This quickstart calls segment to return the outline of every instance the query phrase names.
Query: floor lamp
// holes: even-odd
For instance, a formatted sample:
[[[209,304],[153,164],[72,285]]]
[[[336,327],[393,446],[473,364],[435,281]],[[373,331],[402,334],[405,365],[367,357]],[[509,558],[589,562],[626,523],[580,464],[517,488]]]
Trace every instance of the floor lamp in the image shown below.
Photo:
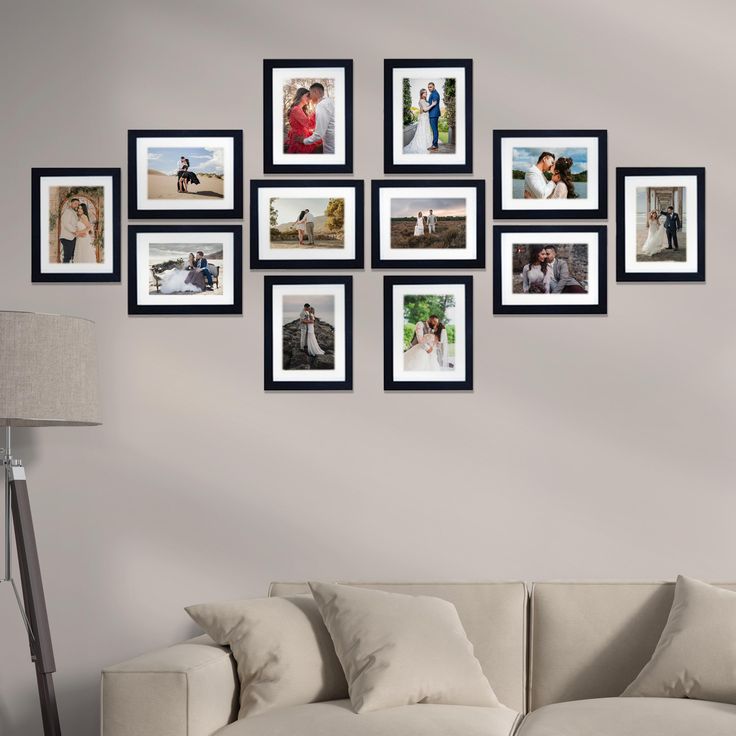
[[[11,454],[11,431],[13,427],[100,425],[94,323],[87,320],[57,315],[0,311],[0,426],[5,428],[5,447],[1,450],[5,482],[5,569],[0,582],[12,585],[28,634],[32,660],[35,664],[45,736],[60,736],[61,732],[53,681],[55,665],[25,473],[22,462]],[[16,543],[22,598],[12,574],[12,538],[14,534]]]

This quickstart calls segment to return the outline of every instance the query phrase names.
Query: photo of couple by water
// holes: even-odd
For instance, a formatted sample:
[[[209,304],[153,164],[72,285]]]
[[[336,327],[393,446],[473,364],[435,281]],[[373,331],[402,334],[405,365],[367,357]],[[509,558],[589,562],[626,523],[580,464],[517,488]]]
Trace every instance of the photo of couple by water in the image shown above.
[[[455,327],[453,323],[455,303],[455,297],[450,294],[445,295],[408,295],[404,297],[403,367],[405,371],[452,371],[454,367],[455,343]]]
[[[636,189],[637,216],[637,251],[636,258],[638,262],[657,261],[687,261],[686,196],[686,187],[640,187]]]
[[[512,267],[513,271],[512,293],[557,295],[562,294],[588,294],[588,245],[581,243],[575,244],[536,244],[532,245],[514,244],[513,249]]]
[[[512,157],[513,199],[575,199],[587,197],[588,172],[587,167],[588,153],[586,148],[570,148],[546,150],[528,147],[514,147]]]
[[[286,80],[283,86],[283,152],[287,154],[335,154],[336,119],[335,94],[335,79],[329,78],[315,79],[301,78]]]
[[[197,248],[191,243],[150,243],[149,248],[149,295],[222,295],[224,278],[223,269],[223,243],[200,243]]]
[[[148,186],[148,198],[174,200],[201,198],[224,199],[224,148],[188,147],[184,149],[180,147],[149,147],[147,152],[148,166],[147,178]]]
[[[284,370],[335,370],[335,330],[334,326],[335,316],[335,297],[330,295],[316,295],[306,298],[302,295],[284,295],[283,300],[282,353]]]
[[[341,197],[306,198],[298,197],[272,197],[269,201],[270,235],[270,247],[274,249],[307,249],[314,248],[345,249],[345,199]]]
[[[466,213],[467,207],[465,198],[436,198],[432,199],[408,198],[391,198],[391,248],[466,248]]]
[[[456,133],[455,128],[455,98],[456,80],[452,78],[435,78],[431,80],[420,78],[404,78],[402,91],[403,97],[403,153],[408,154],[425,154],[429,153],[450,154],[455,152]]]

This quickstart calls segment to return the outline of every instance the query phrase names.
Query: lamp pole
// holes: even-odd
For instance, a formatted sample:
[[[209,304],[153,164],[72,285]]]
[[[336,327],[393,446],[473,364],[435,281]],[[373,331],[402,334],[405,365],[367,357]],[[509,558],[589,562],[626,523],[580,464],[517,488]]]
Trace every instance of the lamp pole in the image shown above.
[[[27,630],[32,660],[35,664],[44,732],[44,736],[62,736],[52,675],[56,670],[47,612],[24,467],[20,461],[11,457],[11,428],[7,425],[3,462],[5,489],[5,575],[1,582],[9,582],[13,589]],[[12,545],[11,540],[14,529],[23,597],[22,601],[12,575]]]

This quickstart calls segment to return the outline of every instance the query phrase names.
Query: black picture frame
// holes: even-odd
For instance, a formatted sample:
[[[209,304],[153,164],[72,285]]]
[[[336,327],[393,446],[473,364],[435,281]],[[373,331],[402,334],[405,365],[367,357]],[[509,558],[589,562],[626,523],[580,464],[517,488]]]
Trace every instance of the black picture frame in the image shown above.
[[[152,224],[148,225],[129,225],[128,230],[128,315],[189,315],[243,315],[243,258],[242,225],[186,225],[182,224],[166,225]],[[138,263],[137,258],[137,235],[147,233],[228,233],[233,235],[233,303],[214,305],[201,304],[185,305],[143,305],[138,303],[137,284]]]
[[[120,283],[121,276],[121,168],[85,168],[55,167],[53,168],[32,168],[31,173],[32,184],[31,203],[31,283]],[[112,242],[109,246],[112,250],[112,271],[108,273],[53,273],[43,272],[41,253],[42,248],[47,248],[50,244],[42,242],[41,217],[48,217],[48,213],[41,213],[41,180],[48,177],[71,177],[105,177],[112,178],[112,213],[107,214],[112,220]]]
[[[353,280],[351,275],[292,275],[264,276],[264,391],[351,391],[353,387]],[[339,284],[344,287],[345,303],[345,379],[340,381],[307,381],[299,380],[287,381],[275,380],[273,368],[274,350],[272,329],[273,315],[273,286],[307,285]]]
[[[132,220],[165,219],[243,219],[243,130],[145,130],[137,129],[128,131],[128,218]],[[233,138],[233,207],[226,209],[205,209],[194,206],[186,209],[140,209],[138,205],[138,189],[137,185],[138,169],[136,140],[143,137],[148,138],[210,137]],[[191,200],[195,205],[197,200]]]
[[[412,276],[384,275],[384,391],[473,391],[473,276],[443,275]],[[466,364],[465,379],[461,381],[397,381],[394,376],[393,367],[393,348],[395,339],[393,313],[393,287],[404,285],[429,286],[438,284],[461,285],[465,288],[465,335],[466,345],[465,356]]]
[[[607,225],[495,225],[493,231],[493,315],[607,315]],[[502,235],[506,233],[595,233],[598,237],[598,267],[597,271],[598,291],[598,302],[593,305],[576,305],[572,304],[552,306],[540,305],[508,305],[503,303],[502,296],[503,275],[501,271],[502,256],[501,258]]]
[[[353,173],[353,59],[263,59],[263,157],[265,174],[338,174]],[[344,71],[345,81],[345,163],[316,164],[275,163],[273,155],[273,136],[277,129],[281,135],[282,125],[281,121],[274,129],[272,105],[274,91],[273,84],[273,70],[283,68],[311,68],[341,67]]]
[[[486,181],[479,179],[422,180],[389,180],[384,179],[371,181],[371,268],[376,270],[391,269],[484,269],[486,262],[486,220],[485,199]],[[388,260],[381,257],[381,244],[380,235],[381,229],[380,190],[386,188],[431,188],[474,188],[476,192],[476,257],[471,259],[449,258],[445,260],[397,259]],[[448,249],[448,254],[453,252]]]
[[[473,59],[384,59],[384,174],[469,174],[473,172]],[[460,164],[443,164],[438,160],[438,164],[394,164],[393,129],[393,70],[399,68],[428,68],[430,67],[456,67],[464,69],[465,77],[466,104],[464,137],[465,143],[465,162]],[[436,158],[441,159],[440,154]]]
[[[493,217],[497,220],[543,220],[608,219],[608,166],[607,143],[608,134],[606,130],[506,130],[493,130]],[[503,140],[508,137],[517,138],[576,138],[596,138],[598,142],[598,154],[599,162],[597,174],[598,194],[598,207],[589,209],[539,209],[507,210],[503,208],[503,179],[504,173],[501,169],[502,159],[501,153]]]
[[[616,278],[617,282],[657,283],[662,282],[705,282],[705,264],[706,260],[705,243],[705,186],[705,167],[617,167],[616,172],[616,245],[617,261]],[[697,201],[696,205],[697,217],[697,270],[690,272],[627,272],[626,267],[626,230],[625,179],[634,176],[695,176],[697,183]]]
[[[251,270],[270,269],[289,269],[312,270],[338,269],[343,270],[364,269],[364,252],[365,248],[364,237],[364,181],[351,179],[299,180],[294,179],[286,180],[265,179],[263,180],[252,180],[250,186],[250,265]],[[304,260],[297,258],[286,260],[262,258],[259,254],[259,234],[261,213],[259,211],[259,191],[263,188],[306,188],[311,186],[351,188],[355,190],[355,257],[350,259],[332,259],[328,258]],[[294,249],[294,254],[299,253],[298,249]]]

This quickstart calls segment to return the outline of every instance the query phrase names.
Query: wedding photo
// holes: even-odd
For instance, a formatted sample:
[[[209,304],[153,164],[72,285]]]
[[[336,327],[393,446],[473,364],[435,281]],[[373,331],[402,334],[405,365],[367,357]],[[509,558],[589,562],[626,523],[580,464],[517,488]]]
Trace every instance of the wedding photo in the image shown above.
[[[657,168],[645,167],[641,168],[616,168],[617,234],[617,281],[657,282],[662,281],[705,281],[705,169],[701,167],[671,167]]]
[[[242,218],[243,168],[242,131],[130,130],[128,134],[128,158],[129,162],[128,199],[129,219],[207,218]]]
[[[271,249],[292,248],[345,248],[345,199],[340,197],[326,198],[272,197],[269,202],[270,244]]]
[[[471,102],[472,80],[472,60],[396,60],[386,59],[385,63],[384,138],[385,173],[416,172],[433,173],[459,173],[472,171],[472,106]]]
[[[417,180],[377,180],[372,183],[372,264],[374,268],[482,268],[485,264],[485,184],[482,180],[437,180],[432,184]]]
[[[577,218],[605,218],[607,207],[607,131],[496,131],[493,136],[494,164],[494,217],[499,219],[526,218],[568,219]]]
[[[335,180],[325,179],[313,184],[299,180],[251,180],[251,215],[250,228],[251,268],[303,269],[308,268],[363,268],[363,204],[364,182],[360,180]]]
[[[400,277],[386,276],[384,281],[384,387],[388,390],[472,389],[472,277],[416,276]]]
[[[318,62],[319,67],[308,61],[286,60],[282,61],[264,60],[264,169],[266,173],[352,172],[352,61],[341,61]]]
[[[120,170],[94,169],[33,169],[32,281],[120,281],[120,255],[118,242],[120,226]]]
[[[283,370],[335,370],[335,357],[334,353],[335,337],[334,317],[335,313],[334,296],[330,295],[283,295],[282,300],[282,337],[283,341],[282,354]]]
[[[242,228],[238,226],[129,226],[129,314],[242,314]]]
[[[173,200],[203,197],[224,198],[224,150],[220,148],[201,148],[162,147],[158,146],[149,148],[147,153],[148,163],[148,198],[153,199],[166,199]]]
[[[265,362],[264,381],[266,390],[352,390],[352,276],[320,276],[315,278],[300,276],[266,276],[264,280],[264,358]]]
[[[607,309],[606,266],[606,250],[607,230],[605,226],[502,226],[493,227],[493,294],[494,314],[605,314]]]

